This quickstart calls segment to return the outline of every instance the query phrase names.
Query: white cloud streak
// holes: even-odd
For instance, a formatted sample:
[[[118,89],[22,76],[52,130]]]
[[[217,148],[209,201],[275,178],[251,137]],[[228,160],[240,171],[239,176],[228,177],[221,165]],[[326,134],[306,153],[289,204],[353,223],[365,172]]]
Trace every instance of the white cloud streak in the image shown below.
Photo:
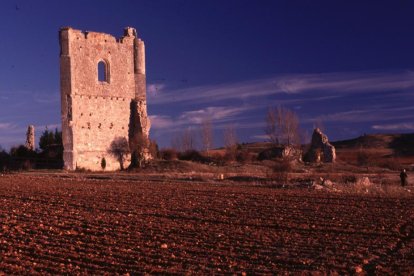
[[[353,110],[321,115],[311,118],[306,119],[305,122],[314,122],[318,121],[327,122],[341,122],[356,123],[361,122],[380,121],[399,120],[403,120],[412,119],[413,115],[408,111],[414,111],[414,106],[406,107],[391,108],[376,106],[378,107],[368,107],[363,109]]]
[[[158,93],[150,94],[148,98],[150,104],[161,104],[178,102],[206,103],[234,99],[242,99],[262,97],[284,93],[287,94],[297,94],[315,91],[316,92],[323,92],[332,95],[339,93],[343,94],[401,90],[414,89],[414,73],[410,71],[405,71],[401,72],[351,72],[335,73],[313,74],[301,74],[283,75],[271,78],[247,81],[228,84],[215,85],[169,90],[167,86],[162,86]]]
[[[198,125],[202,123],[206,119],[210,119],[214,123],[223,123],[233,119],[237,116],[251,108],[249,107],[233,107],[211,106],[203,109],[188,111],[182,113],[178,116],[174,118],[169,116],[163,115],[150,115],[151,124],[154,129],[170,131],[175,131],[177,127],[185,126]]]
[[[374,125],[373,124],[372,129],[378,130],[393,131],[411,130],[414,130],[414,124],[412,123],[399,123],[395,124],[390,124],[378,125]]]
[[[6,131],[11,130],[16,128],[16,125],[12,123],[0,123],[0,130]]]

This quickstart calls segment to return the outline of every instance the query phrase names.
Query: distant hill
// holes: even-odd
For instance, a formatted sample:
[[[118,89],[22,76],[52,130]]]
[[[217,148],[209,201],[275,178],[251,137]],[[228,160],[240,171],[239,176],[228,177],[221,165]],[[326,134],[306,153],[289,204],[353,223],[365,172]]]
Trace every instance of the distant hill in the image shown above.
[[[414,132],[409,134],[376,134],[364,135],[354,139],[338,141],[331,143],[339,150],[351,150],[364,149],[383,150],[387,150],[391,152],[394,156],[414,156]]]
[[[337,160],[349,163],[357,164],[358,154],[362,149],[369,154],[373,160],[378,163],[395,162],[399,164],[414,164],[414,133],[408,134],[375,134],[365,135],[352,139],[330,142],[335,146],[337,155]],[[272,147],[271,142],[257,142],[253,143],[243,143],[239,145],[239,150],[246,151],[254,154],[258,154],[263,151]],[[224,148],[217,149],[211,151],[214,153],[219,153],[224,154]]]

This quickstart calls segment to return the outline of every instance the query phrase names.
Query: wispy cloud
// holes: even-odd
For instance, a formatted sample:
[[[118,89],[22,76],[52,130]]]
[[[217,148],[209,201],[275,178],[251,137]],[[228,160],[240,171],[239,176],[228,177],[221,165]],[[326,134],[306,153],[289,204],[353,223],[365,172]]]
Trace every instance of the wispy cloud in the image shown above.
[[[312,74],[292,76],[288,76],[278,81],[278,85],[284,92],[291,93],[298,93],[317,90],[322,91],[353,92],[387,91],[397,89],[405,89],[414,87],[414,73],[409,71],[404,72],[355,72],[316,74]]]
[[[345,122],[352,123],[359,122],[382,121],[397,120],[401,120],[413,118],[413,115],[408,111],[414,111],[414,106],[402,107],[388,108],[384,106],[377,106],[375,107],[366,107],[366,108],[333,113],[329,114],[323,114],[312,118],[308,118],[303,121],[308,122],[314,122],[318,121],[327,122]]]
[[[185,112],[178,118],[186,123],[195,124],[201,124],[205,119],[209,119],[216,122],[221,122],[226,119],[233,118],[249,108],[247,107],[207,107],[207,108],[191,111]]]
[[[166,87],[167,86],[163,83],[152,83],[147,85],[147,94],[153,96],[151,97],[158,96],[158,94],[163,92],[163,91]]]
[[[399,130],[398,131],[410,130],[414,130],[414,123],[397,123],[395,124],[390,124],[378,125],[374,125],[373,124],[372,129],[378,130],[393,131]]]
[[[251,138],[259,140],[263,140],[267,141],[269,140],[269,136],[267,135],[254,135],[252,136],[251,137]]]
[[[149,104],[161,104],[177,102],[184,102],[203,103],[220,101],[232,99],[244,99],[262,97],[284,93],[287,94],[297,94],[315,91],[326,93],[329,95],[369,92],[388,91],[414,89],[414,73],[410,71],[398,72],[351,72],[335,73],[313,74],[302,74],[282,75],[271,78],[254,80],[225,84],[202,86],[179,89],[168,89],[168,86],[163,85],[159,93],[149,94]]]
[[[170,117],[171,116],[161,115],[150,115],[149,117],[151,124],[151,128],[160,129],[167,129],[172,127],[176,125],[177,122]]]
[[[34,93],[33,95],[33,99],[36,103],[43,104],[58,104],[60,101],[60,94],[59,92],[56,92],[48,94],[42,93]]]
[[[16,127],[16,125],[12,123],[0,123],[0,130],[7,130],[5,131],[9,130],[17,128]]]
[[[174,128],[185,126],[198,125],[202,123],[206,118],[217,124],[226,122],[231,120],[241,113],[250,108],[248,107],[232,107],[212,106],[201,109],[196,110],[188,111],[182,113],[176,117],[174,117],[163,115],[150,115],[151,124],[154,129],[163,129],[166,131],[177,130]]]

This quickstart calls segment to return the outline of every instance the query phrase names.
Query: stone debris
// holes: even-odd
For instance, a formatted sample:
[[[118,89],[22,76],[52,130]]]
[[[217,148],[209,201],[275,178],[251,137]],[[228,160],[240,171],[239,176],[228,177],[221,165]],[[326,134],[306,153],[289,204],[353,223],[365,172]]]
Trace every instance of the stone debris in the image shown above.
[[[325,187],[319,184],[315,183],[310,186],[315,190],[321,190],[325,189]]]
[[[332,181],[331,180],[320,177],[318,180],[313,182],[311,186],[312,189],[316,190],[320,190],[332,192],[341,192],[341,189],[338,189],[338,185],[337,185]]]
[[[271,160],[277,158],[289,159],[294,160],[292,159],[297,159],[301,160],[301,158],[302,152],[296,148],[288,145],[280,145],[270,148],[266,149],[259,153],[258,158],[260,160]]]
[[[326,187],[331,187],[329,188],[333,187],[334,183],[333,185],[333,182],[328,179],[323,179],[322,181],[322,185]]]
[[[372,184],[369,178],[367,177],[361,177],[363,178],[359,178],[357,181],[356,185],[361,186],[368,187],[372,186]]]
[[[328,138],[319,128],[316,128],[313,133],[312,138],[311,145],[309,150],[306,156],[307,161],[314,163],[324,162],[327,163],[331,163],[335,162],[336,158],[336,154],[335,147],[329,143]]]

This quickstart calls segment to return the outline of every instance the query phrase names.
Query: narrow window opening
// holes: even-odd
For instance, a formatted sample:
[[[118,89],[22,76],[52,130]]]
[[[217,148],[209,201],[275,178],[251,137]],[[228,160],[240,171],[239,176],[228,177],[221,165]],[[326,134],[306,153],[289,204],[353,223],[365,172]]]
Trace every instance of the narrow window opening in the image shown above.
[[[101,82],[109,82],[109,75],[108,68],[107,64],[104,61],[100,61],[98,64],[98,81]]]

